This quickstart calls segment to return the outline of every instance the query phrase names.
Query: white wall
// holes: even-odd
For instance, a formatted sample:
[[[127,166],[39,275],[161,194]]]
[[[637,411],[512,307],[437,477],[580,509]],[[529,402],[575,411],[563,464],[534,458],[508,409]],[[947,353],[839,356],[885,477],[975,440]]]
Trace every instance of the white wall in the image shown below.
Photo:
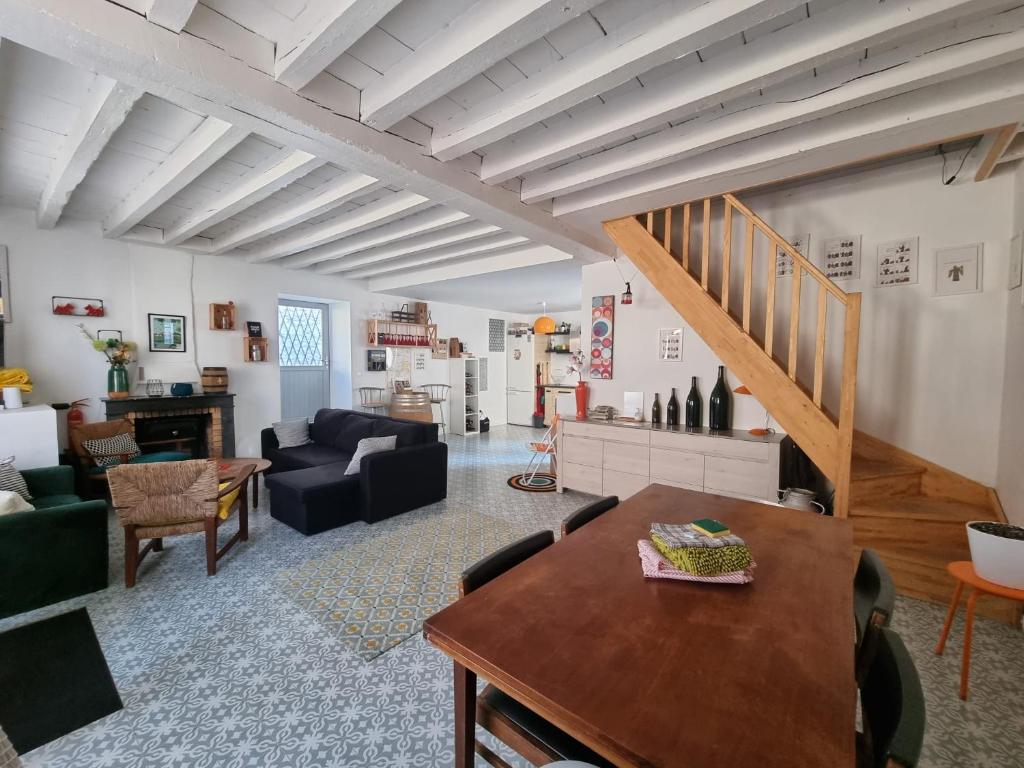
[[[404,300],[369,292],[352,281],[269,265],[252,265],[231,257],[210,257],[104,239],[94,223],[64,222],[54,231],[38,231],[31,211],[0,209],[0,242],[9,247],[13,322],[6,327],[6,365],[27,368],[37,386],[31,397],[34,402],[65,402],[84,397],[93,398],[85,416],[91,421],[105,418],[99,398],[105,395],[107,365],[102,355],[91,349],[75,325],[83,321],[89,330],[118,329],[140,346],[140,362],[148,379],[198,381],[198,369],[208,365],[227,365],[236,402],[236,449],[239,455],[259,455],[259,430],[280,417],[280,383],[276,349],[277,302],[280,295],[297,296],[332,302],[332,327],[335,332],[334,355],[351,355],[351,373],[341,370],[332,383],[332,405],[348,406],[352,387],[385,385],[385,374],[366,372],[365,320],[372,311],[397,309]],[[491,317],[522,321],[526,317],[460,306],[431,303],[431,313],[442,337],[458,336],[473,353],[490,357],[490,388],[481,398],[481,408],[495,425],[506,422],[504,353],[487,354],[487,320]],[[239,321],[258,320],[271,338],[269,363],[242,363],[242,333],[208,330],[208,304],[235,300]],[[150,353],[146,348],[146,314],[151,312],[187,315],[187,353]],[[55,294],[103,298],[109,314],[103,319],[59,317],[50,312],[50,297]],[[432,361],[428,353],[427,370],[413,374],[413,384],[448,383],[448,361]],[[346,309],[351,315],[350,327],[344,333]]]
[[[1008,293],[1006,311],[1005,371],[1004,372],[997,491],[1008,520],[1018,525],[1024,525],[1024,396],[1024,297],[1019,287]],[[1012,229],[1009,236],[1024,229],[1024,163],[1018,165],[1014,174]]]
[[[988,485],[996,484],[1006,322],[1006,253],[1011,212],[1012,178],[1004,172],[984,182],[943,186],[940,181],[941,161],[938,157],[759,195],[741,195],[744,202],[784,236],[810,232],[812,258],[819,262],[823,239],[834,235],[862,233],[862,279],[840,283],[844,290],[863,292],[856,423],[857,428]],[[684,323],[640,274],[633,278],[634,305],[616,308],[615,380],[595,383],[593,401],[621,407],[623,390],[644,390],[648,407],[654,390],[666,395],[670,385],[687,391],[691,375],[699,376],[705,407],[719,362],[691,329],[685,331],[683,364],[656,361],[656,330]],[[984,242],[984,292],[954,297],[934,298],[935,248]],[[918,285],[883,289],[873,286],[877,244],[911,236],[920,236],[920,276]],[[621,294],[624,284],[613,264],[600,264],[583,268],[583,309],[588,312],[591,296],[609,293]],[[763,420],[763,412],[750,397],[734,397],[734,427],[751,427]],[[804,342],[813,339],[814,295],[805,291],[802,307]],[[788,279],[779,283],[777,331],[787,318]],[[835,377],[826,386],[826,403],[838,394]],[[840,350],[836,337],[841,326],[832,325],[829,349]],[[802,370],[813,359],[806,343],[801,349]],[[733,274],[733,296],[740,290],[738,267]],[[629,278],[635,269],[623,260],[620,269]],[[763,317],[763,306],[754,305],[753,318]],[[733,243],[742,242],[741,230],[737,227]],[[741,383],[730,377],[731,388]]]

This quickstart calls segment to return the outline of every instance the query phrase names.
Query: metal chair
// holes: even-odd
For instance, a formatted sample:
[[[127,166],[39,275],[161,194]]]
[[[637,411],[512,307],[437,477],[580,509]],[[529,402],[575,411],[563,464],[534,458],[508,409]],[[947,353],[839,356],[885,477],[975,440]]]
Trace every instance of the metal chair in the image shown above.
[[[361,409],[372,413],[376,413],[381,410],[386,411],[388,407],[385,388],[379,387],[360,387],[358,390]]]
[[[893,580],[888,570],[877,553],[870,549],[863,549],[861,554],[854,580],[854,614],[856,630],[856,680],[862,682],[872,662],[878,642],[878,635],[881,628],[888,626],[894,608],[895,592]]]
[[[893,630],[884,627],[879,629],[877,651],[860,690],[864,730],[858,737],[858,768],[916,768],[920,759],[926,722],[925,700],[919,676],[913,661],[900,636]]]
[[[447,384],[426,384],[416,388],[429,394],[432,409],[434,405],[438,406],[439,417],[438,424],[440,425],[443,437],[446,441],[445,403],[447,402],[451,386]]]
[[[615,495],[602,498],[577,510],[564,519],[561,525],[561,535],[564,537],[618,505],[620,499]]]
[[[531,457],[523,473],[524,479],[524,485],[531,485],[536,475],[540,470],[544,458],[549,458],[552,472],[557,474],[556,440],[560,416],[556,413],[552,419],[551,425],[541,440],[528,443],[527,447],[531,452]]]

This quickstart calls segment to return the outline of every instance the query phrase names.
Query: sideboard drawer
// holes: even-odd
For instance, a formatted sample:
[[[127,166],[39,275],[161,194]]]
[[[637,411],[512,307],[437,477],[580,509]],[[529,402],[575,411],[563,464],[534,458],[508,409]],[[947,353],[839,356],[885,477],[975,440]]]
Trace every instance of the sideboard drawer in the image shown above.
[[[755,461],[714,456],[707,456],[705,460],[705,469],[704,486],[706,491],[711,492],[718,491],[769,500],[774,487],[769,487],[769,465]]]
[[[646,445],[650,445],[650,434],[649,430],[622,426],[609,426],[587,423],[572,422],[566,421],[563,425],[564,434],[605,440]]]
[[[593,467],[562,461],[559,466],[559,470],[562,474],[562,484],[566,488],[596,495],[602,495],[602,469],[598,467]]]
[[[680,451],[675,451],[652,447],[650,451],[650,472],[653,482],[666,481],[685,484],[689,486],[697,486],[698,490],[703,488],[705,469],[705,458],[703,454]]]
[[[618,496],[621,501],[645,489],[650,483],[649,477],[645,475],[636,475],[609,469],[605,469],[603,475],[603,495],[609,496],[613,495]]]
[[[645,445],[641,445],[612,442],[604,442],[603,468],[631,474],[649,476],[650,472],[650,449]]]
[[[562,439],[562,460],[576,464],[594,467],[602,467],[605,444],[601,441],[566,434]]]
[[[713,455],[747,459],[765,462],[769,462],[773,444],[765,442],[750,441],[730,438],[667,432],[651,432],[651,446],[662,448],[698,452],[708,455]]]

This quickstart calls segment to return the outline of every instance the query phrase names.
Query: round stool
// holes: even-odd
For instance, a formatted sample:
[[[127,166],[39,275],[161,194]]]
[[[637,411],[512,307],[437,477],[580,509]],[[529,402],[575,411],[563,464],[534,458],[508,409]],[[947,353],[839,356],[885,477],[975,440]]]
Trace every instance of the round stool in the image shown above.
[[[971,646],[975,605],[979,594],[986,594],[1005,598],[1024,603],[1024,590],[1005,587],[986,580],[978,576],[971,561],[957,561],[947,564],[947,570],[957,581],[941,634],[935,649],[936,654],[942,655],[965,584],[970,585],[971,589],[967,602],[963,655],[959,696],[962,700],[967,700]]]

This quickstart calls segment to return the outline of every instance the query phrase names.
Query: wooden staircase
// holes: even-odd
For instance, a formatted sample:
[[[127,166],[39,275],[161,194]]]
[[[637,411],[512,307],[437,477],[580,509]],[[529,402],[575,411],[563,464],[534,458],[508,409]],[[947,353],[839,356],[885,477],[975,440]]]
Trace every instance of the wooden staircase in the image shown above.
[[[892,572],[899,593],[945,604],[954,585],[945,570],[948,561],[970,559],[964,524],[971,520],[1002,520],[1002,510],[993,490],[853,429],[861,294],[845,292],[732,194],[604,222],[608,235],[770,413],[834,485],[833,514],[852,518],[856,558],[863,547],[876,549]],[[1019,608],[1008,601],[978,601],[978,612],[1008,622],[1020,622]],[[788,285],[781,283],[777,268],[782,258],[793,262]],[[812,327],[802,332],[802,304],[813,306]],[[826,327],[827,322],[836,323],[836,313],[841,330]],[[742,245],[734,259],[734,244]]]

